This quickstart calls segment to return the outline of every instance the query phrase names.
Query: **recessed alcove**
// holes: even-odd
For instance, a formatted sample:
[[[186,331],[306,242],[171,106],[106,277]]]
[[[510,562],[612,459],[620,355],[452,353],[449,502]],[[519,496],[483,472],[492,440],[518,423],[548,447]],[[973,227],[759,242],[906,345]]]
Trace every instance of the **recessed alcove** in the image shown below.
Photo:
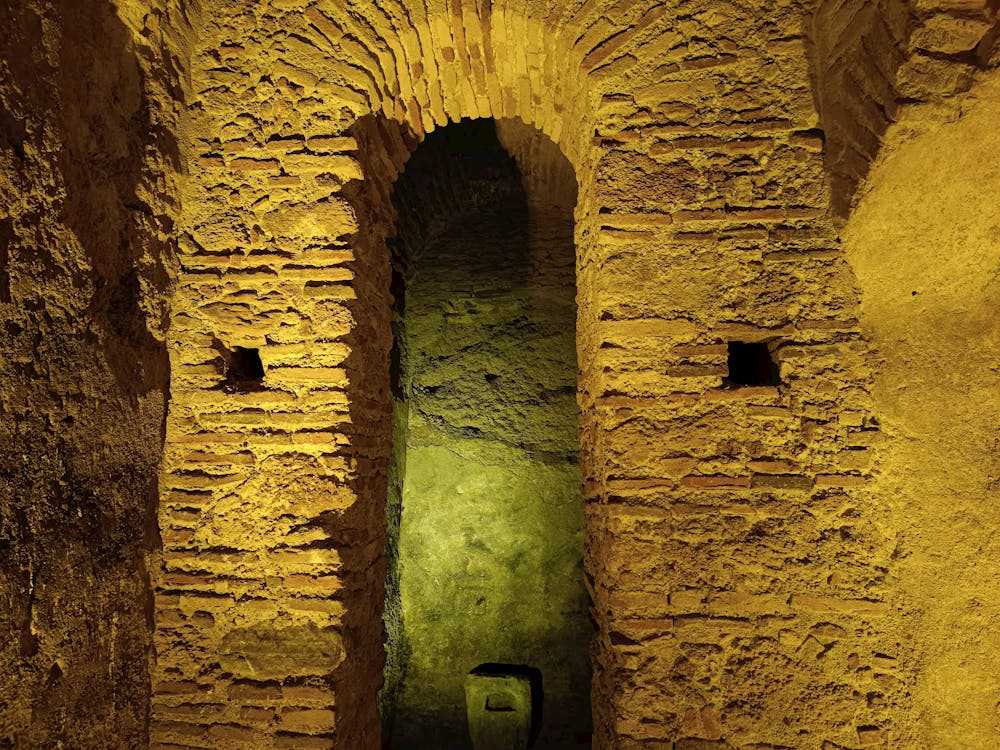
[[[391,244],[394,268],[393,449],[388,495],[387,666],[380,700],[387,746],[407,749],[469,747],[464,684],[470,671],[485,663],[521,664],[538,670],[544,689],[538,746],[556,748],[590,747],[590,680],[588,599],[583,578],[583,508],[578,458],[575,325],[574,178],[572,169],[555,145],[522,123],[472,119],[437,129],[417,148],[392,190],[399,230]]]
[[[734,386],[778,386],[780,382],[780,373],[778,365],[774,360],[771,349],[766,342],[749,342],[729,341],[727,354],[728,370],[727,382]]]
[[[236,346],[228,355],[228,359],[226,367],[226,380],[223,386],[230,390],[252,390],[260,387],[265,374],[258,348],[249,348]]]

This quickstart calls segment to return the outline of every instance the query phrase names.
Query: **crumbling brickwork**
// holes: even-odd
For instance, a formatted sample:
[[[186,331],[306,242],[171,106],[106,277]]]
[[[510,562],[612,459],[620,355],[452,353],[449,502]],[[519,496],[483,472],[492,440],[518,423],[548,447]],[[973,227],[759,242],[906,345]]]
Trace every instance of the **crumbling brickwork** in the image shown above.
[[[196,56],[191,177],[186,195],[180,278],[172,331],[173,383],[163,495],[164,573],[160,579],[155,740],[186,746],[324,743],[349,747],[374,742],[373,696],[380,677],[381,532],[387,456],[388,257],[382,239],[394,230],[385,190],[425,130],[462,117],[520,118],[559,141],[577,172],[578,342],[589,571],[596,622],[594,706],[597,746],[635,747],[682,741],[767,746],[881,741],[900,706],[891,683],[860,688],[899,656],[896,644],[884,642],[886,542],[865,480],[873,425],[855,288],[836,244],[803,30],[808,17],[796,5],[762,19],[711,7],[584,6],[524,14],[511,7],[303,6],[230,7],[210,16]],[[724,387],[729,340],[769,342],[783,374],[781,387]],[[267,372],[262,390],[225,392],[225,356],[236,347],[257,347]],[[304,627],[329,646],[298,660],[290,646]],[[363,137],[351,128],[370,111],[385,122]],[[272,652],[289,631],[284,662]]]
[[[391,448],[389,239],[398,229],[390,191],[427,132],[464,118],[493,118],[515,159],[523,148],[547,185],[531,131],[556,143],[575,173],[576,331],[586,578],[596,632],[591,647],[594,747],[623,749],[986,748],[996,741],[995,590],[967,571],[988,569],[994,556],[996,330],[996,174],[985,156],[995,151],[996,0],[718,2],[714,0],[307,0],[123,3],[37,1],[4,4],[0,62],[0,374],[0,598],[13,639],[3,647],[0,742],[23,747],[378,748],[387,499]],[[778,369],[778,383],[733,383],[730,343],[764,344]]]

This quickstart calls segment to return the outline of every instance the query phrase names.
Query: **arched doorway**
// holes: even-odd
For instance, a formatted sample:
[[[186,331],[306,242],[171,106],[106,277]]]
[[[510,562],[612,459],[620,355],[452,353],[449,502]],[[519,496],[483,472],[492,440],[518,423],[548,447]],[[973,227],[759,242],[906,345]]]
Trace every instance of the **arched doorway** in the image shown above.
[[[399,231],[392,245],[394,271],[393,456],[388,497],[387,666],[381,701],[386,737],[394,748],[461,747],[468,743],[464,682],[468,673],[482,663],[517,664],[540,671],[544,698],[537,730],[545,747],[589,747],[590,624],[583,574],[583,510],[578,453],[576,387],[574,210],[576,181],[570,165],[551,141],[521,122],[484,120],[455,122],[430,134],[414,153],[392,191]]]

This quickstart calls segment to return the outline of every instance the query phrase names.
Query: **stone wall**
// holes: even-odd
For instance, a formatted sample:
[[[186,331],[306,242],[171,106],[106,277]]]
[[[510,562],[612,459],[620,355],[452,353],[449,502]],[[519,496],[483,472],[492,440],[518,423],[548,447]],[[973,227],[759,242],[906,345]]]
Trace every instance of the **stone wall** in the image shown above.
[[[998,32],[996,0],[770,3],[634,0],[378,0],[123,4],[14,0],[0,9],[0,313],[0,620],[14,635],[1,650],[0,746],[142,747],[148,714],[155,749],[378,747],[391,413],[391,272],[386,241],[397,225],[390,188],[427,132],[465,117],[496,118],[511,154],[533,152],[539,142],[502,132],[518,119],[557,144],[576,174],[577,349],[586,582],[597,633],[591,645],[596,748],[749,749],[986,746],[995,736],[992,587],[979,576],[992,558],[994,332],[991,327],[996,224],[990,164]],[[730,379],[729,343],[764,343],[780,370],[778,385],[741,386]]]
[[[156,545],[157,468],[161,457],[168,368],[163,338],[173,267],[172,212],[176,204],[177,126],[186,20],[181,3],[137,4],[116,11],[106,2],[24,0],[0,5],[0,325],[0,632],[0,746],[22,748],[142,747],[146,740],[150,690],[148,666],[153,610],[145,555]]]
[[[872,164],[856,160],[861,181],[858,192],[844,191],[838,200],[842,209],[852,208],[844,230],[844,247],[862,292],[861,326],[875,354],[873,408],[887,440],[876,454],[874,491],[888,514],[887,530],[896,540],[888,582],[905,659],[895,673],[913,695],[913,713],[900,722],[896,740],[900,746],[974,748],[991,745],[998,733],[990,686],[996,667],[985,643],[995,639],[995,613],[987,604],[989,583],[969,573],[995,557],[982,514],[993,496],[995,411],[990,394],[995,387],[996,335],[988,311],[996,294],[989,281],[996,273],[996,214],[982,199],[997,180],[990,161],[975,155],[988,151],[995,119],[997,48],[1000,26],[996,3],[923,0],[910,4],[906,35],[897,46],[867,45],[863,24],[852,32],[872,60],[891,72],[886,89],[896,97],[883,110],[881,138],[865,135],[863,118],[844,117],[838,124],[871,144]]]
[[[893,550],[881,510],[867,487],[868,466],[880,433],[870,415],[871,364],[859,330],[857,293],[833,230],[805,37],[811,11],[789,3],[764,16],[706,3],[532,8],[387,4],[375,5],[275,3],[218,7],[201,33],[189,149],[197,169],[185,196],[183,268],[171,343],[173,388],[163,499],[164,571],[159,578],[157,741],[183,747],[370,746],[375,742],[385,485],[389,451],[389,272],[383,239],[394,224],[387,188],[426,131],[461,117],[520,117],[560,143],[580,181],[576,223],[582,465],[587,506],[587,565],[596,624],[594,703],[597,747],[851,746],[888,743],[907,707],[885,579]],[[727,341],[767,342],[781,369],[780,387],[727,386]],[[233,384],[225,373],[237,347],[258,349],[266,374],[260,383]],[[384,122],[353,127],[371,112]]]

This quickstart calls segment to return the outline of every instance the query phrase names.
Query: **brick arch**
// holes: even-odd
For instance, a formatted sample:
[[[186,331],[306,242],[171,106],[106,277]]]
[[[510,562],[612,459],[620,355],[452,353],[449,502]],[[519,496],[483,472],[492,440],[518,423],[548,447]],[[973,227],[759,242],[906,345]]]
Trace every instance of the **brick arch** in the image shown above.
[[[164,544],[155,576],[156,612],[152,746],[210,743],[217,747],[376,747],[380,731],[375,698],[381,676],[384,507],[387,448],[388,255],[384,250],[387,187],[426,131],[462,117],[516,118],[532,123],[558,144],[583,176],[597,110],[590,108],[584,70],[597,70],[650,24],[623,31],[601,21],[597,34],[575,34],[563,9],[539,21],[499,4],[486,16],[470,15],[469,9],[403,18],[403,4],[388,2],[377,5],[277,3],[259,11],[224,3],[208,11],[194,55],[191,133],[186,152],[192,169],[181,219],[180,265],[170,341],[172,383],[159,518]],[[260,383],[234,384],[230,365],[239,350],[257,349],[266,374]],[[573,22],[602,14],[592,2]],[[626,25],[643,9],[624,2]]]
[[[639,61],[628,50],[650,39],[667,13],[657,2],[625,0],[610,4],[586,2],[571,10],[572,2],[536,15],[509,2],[485,4],[454,2],[418,6],[399,0],[387,0],[382,3],[322,3],[304,9],[303,21],[341,66],[340,84],[356,94],[355,116],[376,113],[402,124],[417,139],[437,126],[466,117],[518,118],[536,127],[559,145],[572,163],[577,164],[587,155],[590,135],[598,117],[591,80],[609,82]]]
[[[352,128],[367,179],[351,186],[351,201],[365,216],[359,236],[365,243],[364,256],[382,271],[391,254],[385,239],[392,236],[392,254],[397,262],[411,252],[420,253],[428,236],[435,237],[447,226],[454,232],[456,215],[482,215],[482,206],[472,198],[478,192],[470,179],[481,183],[483,176],[475,164],[440,157],[450,150],[445,141],[431,137],[411,154],[407,145],[408,129],[377,114],[361,118]],[[532,287],[551,304],[550,294],[571,304],[576,287],[572,219],[577,194],[575,173],[557,145],[535,128],[517,119],[502,119],[496,122],[498,142],[513,160],[506,177],[520,183],[507,197],[508,205],[516,205],[518,195],[524,223],[517,240],[505,244],[504,261],[515,264],[519,281]],[[390,531],[387,622],[391,624],[386,643],[390,662],[398,665],[386,674],[399,676],[398,664],[407,659],[401,641],[398,554],[400,549],[401,476],[389,474],[389,489],[384,484],[372,489],[364,501],[384,508],[388,503]],[[588,626],[584,607],[574,603],[575,621],[561,632],[564,643],[572,643],[580,666],[570,671],[581,680],[589,669],[587,655]],[[389,336],[363,336],[358,343],[372,346],[360,360],[369,365],[357,377],[358,384],[382,376],[380,365],[388,359]],[[394,303],[384,286],[365,285],[364,305],[387,331]],[[568,697],[565,688],[546,687],[547,716],[555,716],[560,705],[565,720],[567,705],[587,704],[589,697],[585,690]],[[545,661],[550,649],[535,645],[524,650],[533,665],[553,670],[554,676],[566,680],[570,672],[557,666],[559,660]],[[406,410],[401,411],[392,425],[392,448],[397,470],[404,460]],[[390,680],[382,694],[383,711],[390,719],[401,687]],[[390,426],[384,422],[371,430],[383,436],[382,448],[387,456],[390,449]],[[394,267],[394,294],[403,292],[405,271]],[[562,319],[559,333],[573,339],[574,329],[571,320]],[[408,290],[407,314],[420,302],[420,293]],[[535,360],[530,357],[523,363],[516,358],[509,366],[517,370]],[[567,383],[576,385],[574,361],[570,365]],[[452,291],[460,301],[468,290],[461,284]],[[583,518],[578,489],[573,507]],[[490,650],[492,634],[481,641],[483,649]],[[407,511],[410,519],[419,518],[420,508]],[[403,166],[399,179],[393,182],[398,164]],[[416,397],[405,387],[407,402]],[[480,281],[489,289],[489,273]],[[536,540],[543,547],[555,539]],[[473,622],[468,631],[482,633]],[[412,715],[407,730],[414,732]],[[394,389],[394,399],[405,398]],[[387,388],[382,394],[387,401],[390,397]],[[575,426],[575,418],[571,410],[569,420]],[[586,598],[580,587],[574,593]],[[516,213],[507,224],[517,223]],[[482,237],[484,245],[489,247],[488,237]],[[379,632],[373,632],[371,637],[378,640]],[[571,524],[563,528],[581,530]],[[400,740],[397,721],[396,744]],[[548,361],[541,351],[538,359]],[[468,659],[469,653],[456,646]],[[441,730],[454,727],[445,723]],[[369,591],[376,598],[381,592]],[[373,270],[363,275],[373,277]]]
[[[812,46],[813,86],[825,148],[826,164],[831,184],[831,200],[835,215],[846,217],[855,192],[879,149],[883,135],[896,114],[898,95],[896,81],[897,71],[905,59],[907,40],[911,31],[910,13],[906,0],[881,0],[876,3],[849,2],[845,3],[818,2],[807,29]]]
[[[674,7],[658,2],[575,0],[522,10],[514,3],[492,3],[486,37],[478,3],[391,0],[377,4],[274,0],[269,4],[220,3],[207,10],[193,56],[178,275],[170,335],[171,389],[159,514],[164,549],[155,563],[156,619],[152,739],[168,747],[375,747],[379,741],[375,696],[381,672],[382,505],[387,453],[388,256],[377,248],[388,210],[378,197],[425,131],[462,116],[516,116],[556,140],[576,170],[580,202],[576,217],[579,389],[590,588],[598,634],[593,647],[595,746],[632,748],[723,741],[739,747],[856,742],[853,726],[889,726],[888,709],[876,715],[838,688],[853,667],[812,657],[836,635],[844,652],[882,653],[884,538],[872,523],[867,464],[849,462],[872,433],[853,285],[837,248],[803,45],[801,3],[785,0],[765,17],[739,4]],[[770,341],[787,380],[780,388],[726,389],[726,341]],[[266,377],[252,387],[233,388],[225,372],[236,348],[258,349]],[[837,503],[851,507],[850,544],[838,541]],[[814,521],[811,503],[827,509]]]
[[[384,365],[389,359],[391,304],[386,238],[395,234],[396,218],[391,199],[392,186],[427,132],[466,118],[491,118],[501,122],[525,124],[506,128],[505,144],[516,158],[526,181],[551,189],[566,194],[567,188],[548,174],[538,158],[540,138],[568,158],[575,176],[574,197],[579,193],[578,217],[590,211],[584,202],[587,156],[596,115],[587,109],[586,77],[572,60],[572,50],[559,36],[543,50],[545,34],[542,23],[513,14],[503,7],[492,14],[473,18],[480,36],[472,32],[463,14],[418,20],[407,49],[404,41],[379,39],[395,52],[396,79],[387,74],[387,63],[368,107],[347,129],[356,142],[360,179],[347,183],[342,192],[357,214],[355,271],[358,277],[355,319],[367,321],[350,335],[351,360],[356,370],[346,386],[353,421],[368,435],[378,435],[377,456],[359,457],[358,473],[378,479],[357,488],[358,502],[384,513],[391,427],[386,418],[389,399]],[[368,614],[353,644],[345,643],[347,653],[354,652],[337,671],[338,693],[361,703],[366,726],[372,727],[375,691],[382,674],[382,649],[382,624],[378,614],[384,601],[382,580],[362,591],[356,608]],[[307,15],[313,27],[334,39],[340,26],[336,15],[314,10]],[[510,55],[508,35],[513,29],[533,47]],[[381,522],[369,524],[380,551],[385,542]],[[374,29],[368,34],[371,45],[377,45]],[[359,684],[372,686],[359,696]],[[370,388],[373,382],[380,383],[375,394]],[[579,232],[576,239],[586,241],[586,235]],[[420,43],[413,49],[413,37]]]
[[[347,304],[356,323],[343,339],[351,352],[344,362],[346,377],[344,386],[352,426],[362,447],[353,453],[356,477],[366,479],[353,483],[354,505],[366,508],[364,530],[379,557],[366,563],[384,572],[381,552],[385,544],[385,507],[392,429],[388,416],[391,408],[387,366],[392,338],[390,327],[392,312],[390,254],[385,241],[396,234],[397,216],[391,199],[393,184],[419,143],[408,124],[373,114],[362,116],[349,129],[357,144],[358,161],[363,178],[346,184],[342,194],[357,216],[357,231],[352,237],[355,299]],[[346,606],[358,614],[353,627],[345,633],[345,662],[337,669],[337,695],[356,701],[370,738],[375,724],[375,696],[382,677],[383,628],[380,615],[384,599],[384,573],[356,592],[356,600]],[[525,177],[566,192],[566,187],[536,174],[537,162],[532,160],[531,126],[523,126],[530,132],[517,134],[509,144],[519,149],[516,155]],[[546,138],[553,151],[559,149]]]

